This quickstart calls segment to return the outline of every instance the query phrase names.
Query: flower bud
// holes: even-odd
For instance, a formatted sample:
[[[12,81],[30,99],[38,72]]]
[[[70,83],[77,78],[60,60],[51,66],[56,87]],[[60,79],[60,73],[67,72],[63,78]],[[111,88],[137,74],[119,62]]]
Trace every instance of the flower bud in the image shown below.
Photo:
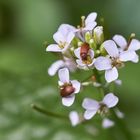
[[[103,27],[101,26],[97,26],[94,30],[94,39],[97,45],[101,45],[102,44],[104,40]]]
[[[89,43],[92,37],[91,38],[91,33],[90,32],[86,32],[85,35],[85,40],[88,44]]]

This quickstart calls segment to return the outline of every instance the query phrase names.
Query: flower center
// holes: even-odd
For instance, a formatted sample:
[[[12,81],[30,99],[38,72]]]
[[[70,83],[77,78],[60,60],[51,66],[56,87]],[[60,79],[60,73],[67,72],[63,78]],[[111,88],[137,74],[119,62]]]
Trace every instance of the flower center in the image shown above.
[[[103,103],[100,103],[100,107],[98,111],[98,112],[101,116],[106,115],[109,111],[108,107]]]
[[[59,44],[59,46],[62,50],[66,45],[68,43],[65,42],[60,41]]]
[[[123,62],[121,61],[117,58],[112,58],[112,64],[113,68],[114,66],[118,67],[118,68],[123,66]]]
[[[60,93],[62,97],[66,97],[72,94],[75,90],[75,89],[72,85],[71,83],[65,83],[60,89]]]

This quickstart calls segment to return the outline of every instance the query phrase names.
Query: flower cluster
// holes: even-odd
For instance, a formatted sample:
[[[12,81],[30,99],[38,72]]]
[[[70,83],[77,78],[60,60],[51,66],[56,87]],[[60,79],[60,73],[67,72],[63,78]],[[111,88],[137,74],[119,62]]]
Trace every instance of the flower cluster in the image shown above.
[[[96,21],[97,13],[93,12],[86,17],[84,16],[81,17],[81,25],[77,26],[77,28],[71,25],[67,24],[61,24],[57,31],[53,36],[53,40],[54,39],[56,43],[49,45],[46,49],[46,51],[51,52],[57,53],[61,54],[62,58],[61,60],[58,60],[52,64],[48,70],[49,76],[54,76],[58,72],[59,79],[58,83],[60,90],[60,95],[62,98],[62,104],[66,106],[71,106],[74,102],[76,94],[80,92],[83,86],[91,84],[98,88],[102,87],[105,88],[109,84],[113,82],[116,83],[121,84],[121,81],[118,80],[119,72],[118,74],[118,69],[124,67],[126,62],[130,61],[131,62],[137,63],[139,59],[138,54],[137,56],[136,51],[140,49],[140,41],[134,38],[136,34],[132,34],[127,41],[123,36],[119,35],[114,35],[110,40],[105,40],[105,36],[104,31],[102,26],[98,26]],[[102,116],[108,113],[109,109],[115,106],[119,101],[118,97],[113,94],[115,93],[107,93],[109,94],[103,93],[106,94],[100,102],[93,99],[87,98],[84,99],[82,105],[85,110],[86,110],[83,116],[84,120],[88,120],[92,118],[97,112]],[[79,82],[78,80],[70,80],[69,76],[69,72],[75,72],[79,69],[87,71],[96,71],[91,77],[90,81]],[[82,121],[80,120],[77,112],[74,111],[70,113],[70,119],[73,125],[77,124]],[[103,121],[103,126],[106,127],[114,125],[112,121],[105,117]],[[98,80],[100,75],[104,74],[104,83]],[[115,114],[122,113],[120,112]]]

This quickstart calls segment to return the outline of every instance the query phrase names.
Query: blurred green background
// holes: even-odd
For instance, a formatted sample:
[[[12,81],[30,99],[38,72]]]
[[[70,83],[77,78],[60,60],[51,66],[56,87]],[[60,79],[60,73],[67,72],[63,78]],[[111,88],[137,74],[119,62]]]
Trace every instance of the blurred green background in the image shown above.
[[[53,77],[49,77],[47,73],[47,69],[53,61],[57,59],[54,55],[45,52],[45,48],[43,45],[44,41],[51,43],[53,42],[52,37],[53,34],[61,23],[68,23],[74,25],[78,25],[80,22],[80,15],[86,15],[93,11],[98,12],[98,19],[104,16],[106,28],[111,36],[112,35],[119,33],[127,37],[133,32],[136,33],[136,37],[140,39],[140,0],[91,0],[71,0],[69,1],[63,0],[0,0],[0,140],[79,140],[125,140],[122,130],[117,125],[110,130],[105,130],[100,128],[100,124],[96,124],[96,120],[93,119],[92,124],[86,126],[80,125],[73,129],[70,124],[66,122],[44,116],[41,114],[32,110],[30,104],[35,103],[51,111],[67,114],[71,109],[75,109],[83,111],[80,107],[83,97],[87,96],[91,93],[96,96],[96,91],[91,87],[85,90],[83,95],[78,95],[77,98],[78,102],[70,108],[62,107],[57,87],[57,76]],[[132,132],[134,140],[140,140],[140,68],[140,64],[133,64],[129,63],[125,69],[120,70],[120,77],[123,81],[123,86],[115,90],[120,98],[119,107],[125,114],[125,121],[128,127]],[[80,77],[80,72],[76,77]]]

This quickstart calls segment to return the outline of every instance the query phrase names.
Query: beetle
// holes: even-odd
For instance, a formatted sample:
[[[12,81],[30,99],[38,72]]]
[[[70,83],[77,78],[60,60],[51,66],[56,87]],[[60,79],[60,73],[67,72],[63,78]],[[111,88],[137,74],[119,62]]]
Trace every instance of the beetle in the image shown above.
[[[88,54],[90,48],[88,43],[84,43],[84,45],[83,43],[80,49],[80,56],[83,61],[87,60]]]

